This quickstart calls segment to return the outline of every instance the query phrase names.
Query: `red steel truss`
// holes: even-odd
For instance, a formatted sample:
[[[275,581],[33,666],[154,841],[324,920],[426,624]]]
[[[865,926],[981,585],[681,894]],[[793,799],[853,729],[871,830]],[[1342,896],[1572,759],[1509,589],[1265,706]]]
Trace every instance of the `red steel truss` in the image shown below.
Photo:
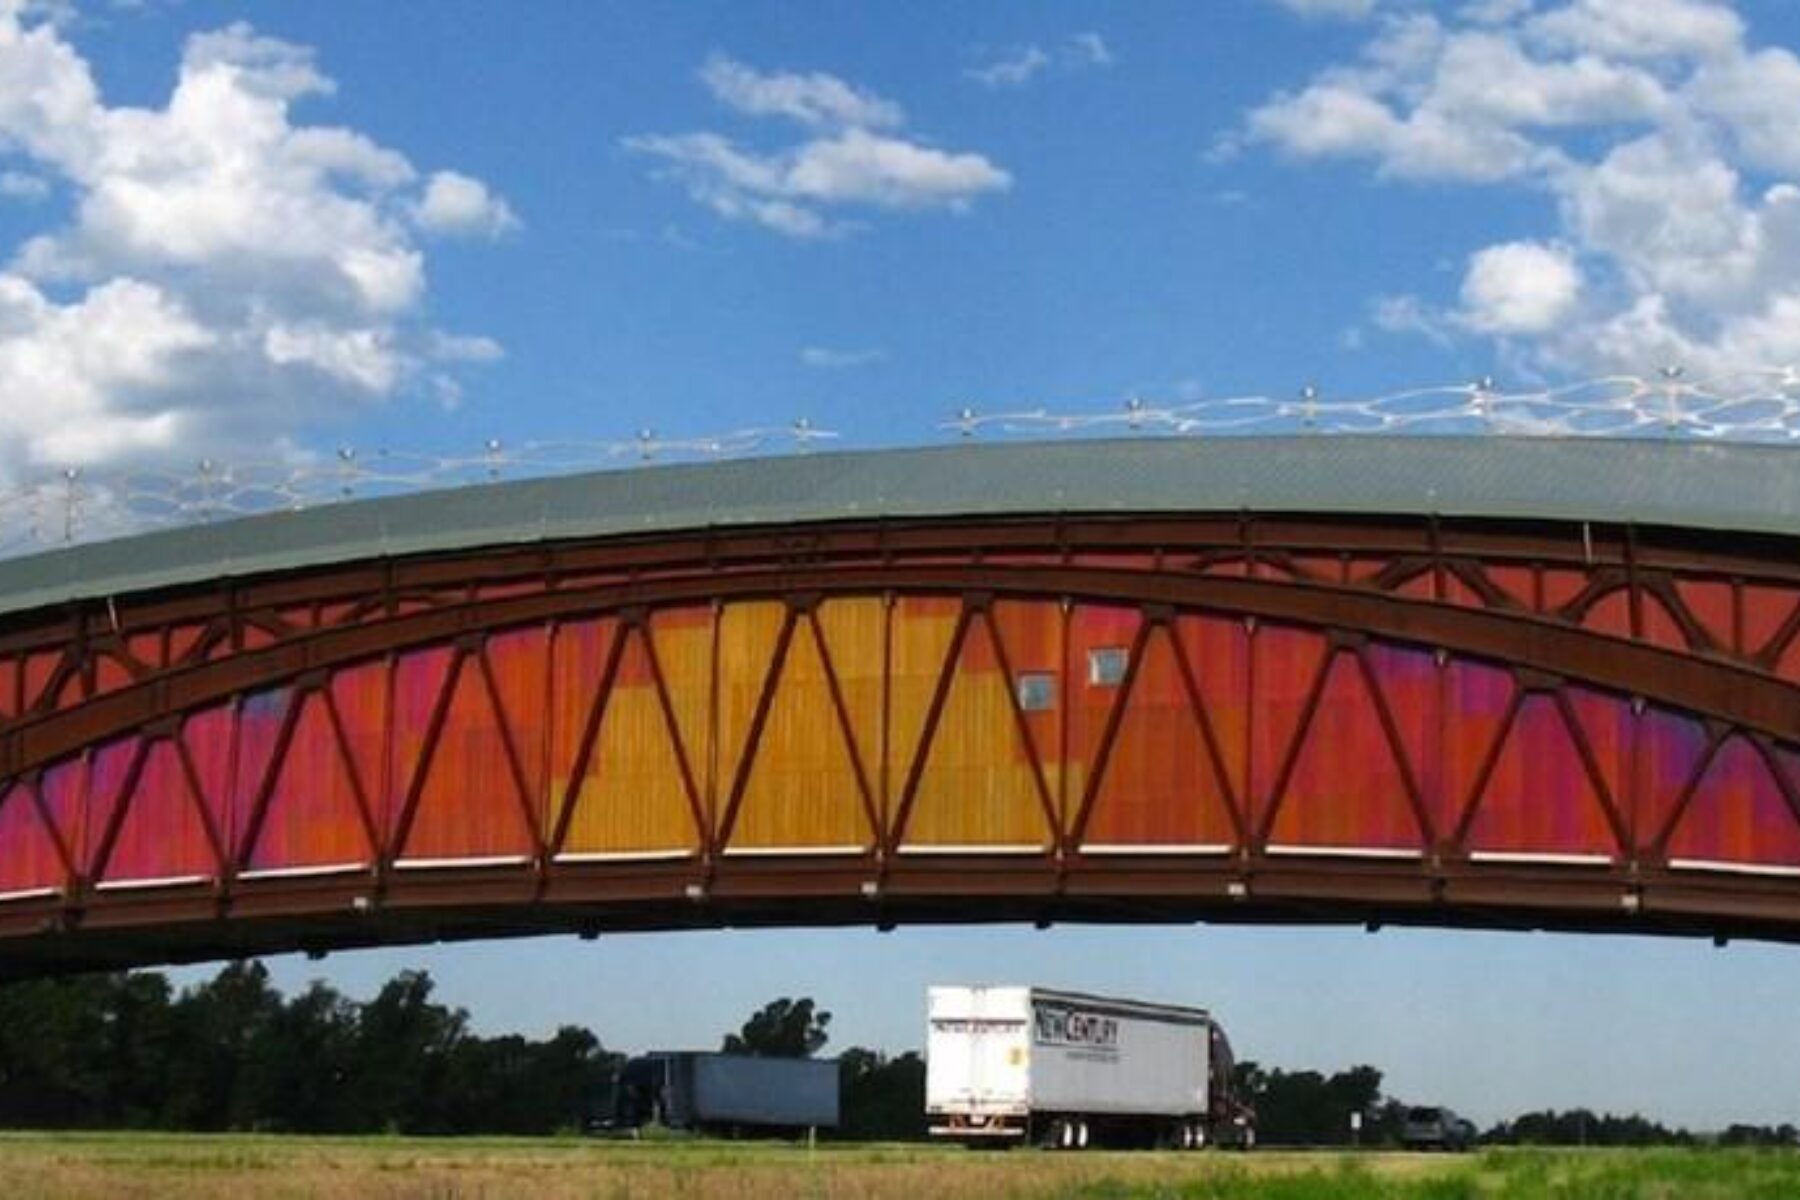
[[[1357,921],[1800,937],[1800,556],[1791,540],[1578,524],[1239,515],[877,521],[496,549],[322,568],[0,618],[0,975],[265,952],[533,932],[924,920]]]

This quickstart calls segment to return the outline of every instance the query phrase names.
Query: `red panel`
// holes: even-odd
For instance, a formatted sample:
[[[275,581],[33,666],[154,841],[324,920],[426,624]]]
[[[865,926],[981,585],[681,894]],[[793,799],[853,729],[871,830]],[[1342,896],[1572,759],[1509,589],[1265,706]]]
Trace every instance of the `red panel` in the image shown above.
[[[427,765],[410,832],[397,855],[412,859],[480,858],[530,855],[534,850],[532,830],[527,826],[521,807],[523,803],[496,713],[476,659],[471,655],[461,667],[443,728]]]
[[[1090,813],[1084,845],[1142,845],[1229,846],[1238,841],[1218,780],[1219,776],[1181,676],[1174,637],[1165,629],[1157,629],[1148,640],[1113,743],[1111,753]]]
[[[173,626],[168,631],[168,661],[171,665],[185,660],[199,642],[205,631],[206,626],[199,624]]]
[[[92,770],[86,756],[53,765],[44,772],[40,784],[40,792],[45,808],[56,827],[78,870],[84,870],[90,850],[88,799]]]
[[[1052,709],[1023,713],[1031,748],[1035,752],[1053,799],[1058,795],[1054,769],[1062,757],[1061,735],[1064,705],[1072,702],[1071,694],[1085,675],[1085,655],[1077,656],[1065,678],[1062,662],[1062,618],[1059,605],[1053,602],[1018,602],[1002,601],[991,608],[992,630],[1015,676],[1025,673],[1048,673],[1064,683],[1058,702]]]
[[[1176,621],[1174,629],[1195,679],[1201,702],[1218,743],[1232,790],[1242,810],[1249,804],[1247,785],[1251,722],[1250,678],[1251,639],[1242,621],[1228,618],[1183,616]]]
[[[1715,646],[1727,651],[1740,652],[1736,644],[1734,632],[1734,603],[1732,586],[1728,582],[1712,580],[1677,580],[1674,585],[1677,593],[1690,614],[1703,628]]]
[[[251,808],[261,794],[270,769],[276,744],[294,693],[286,688],[256,693],[245,697],[238,709],[236,763],[231,792],[231,817],[226,826],[235,853],[241,856]]]
[[[398,659],[393,669],[391,737],[388,756],[389,776],[387,790],[391,800],[386,806],[383,836],[391,851],[397,822],[418,770],[422,751],[431,720],[446,681],[453,653],[449,648],[439,647],[411,652]]]
[[[95,694],[101,694],[113,691],[132,682],[133,677],[130,671],[118,658],[111,654],[99,654],[94,656]]]
[[[19,689],[21,680],[19,664],[15,658],[0,659],[0,721],[16,716],[20,709]]]
[[[323,693],[314,691],[302,696],[291,742],[278,765],[256,841],[242,850],[248,868],[258,870],[357,864],[371,862],[373,855],[357,804],[356,790],[342,746],[334,733]]]
[[[1441,826],[1447,837],[1455,832],[1456,823],[1473,800],[1480,772],[1501,734],[1506,712],[1516,689],[1510,673],[1500,668],[1474,662],[1451,660],[1444,669],[1443,736],[1441,755],[1441,787],[1446,818]]]
[[[180,736],[201,791],[201,798],[225,847],[235,847],[234,821],[236,817],[233,799],[232,755],[236,729],[234,709],[227,705],[206,710],[189,717],[183,724]]]
[[[1733,736],[1716,753],[1667,845],[1670,859],[1800,867],[1800,825],[1762,755],[1745,739]]]
[[[1372,644],[1364,652],[1387,704],[1407,760],[1422,795],[1425,811],[1434,831],[1442,838],[1452,832],[1459,813],[1455,798],[1447,793],[1442,742],[1442,725],[1439,718],[1445,669],[1438,666],[1432,654],[1423,650]]]
[[[27,655],[24,660],[23,671],[23,710],[29,710],[37,706],[43,698],[43,693],[62,658],[61,652],[47,652]]]
[[[1655,708],[1647,708],[1640,719],[1636,756],[1637,774],[1636,827],[1639,831],[1636,843],[1647,850],[1666,827],[1675,807],[1700,767],[1708,743],[1707,730],[1697,721]]]
[[[1565,690],[1578,732],[1585,738],[1601,782],[1623,822],[1628,846],[1638,844],[1632,812],[1634,785],[1633,759],[1636,720],[1626,699],[1577,687],[1570,687]]]
[[[1653,593],[1644,590],[1641,594],[1641,606],[1643,625],[1643,640],[1653,644],[1684,652],[1690,649],[1689,640],[1664,602]],[[1729,632],[1723,644],[1729,646]]]
[[[1278,810],[1268,838],[1270,845],[1321,848],[1420,849],[1425,839],[1408,797],[1404,773],[1379,720],[1375,700],[1353,653],[1341,650],[1332,660],[1321,697],[1311,720],[1301,732],[1301,750],[1284,793],[1277,798]]]
[[[1619,851],[1596,790],[1564,720],[1550,695],[1527,696],[1509,733],[1488,786],[1479,801],[1468,835],[1467,848],[1474,852],[1524,854],[1612,856]]]
[[[387,662],[379,660],[335,672],[330,680],[329,693],[341,727],[339,732],[354,772],[378,829],[386,829],[391,819],[390,813],[397,801],[387,785],[389,781],[385,758],[388,746],[389,669]]]
[[[1623,638],[1631,636],[1630,604],[1626,589],[1620,588],[1610,592],[1588,608],[1579,621],[1581,627],[1605,634]]]
[[[545,713],[549,697],[545,686],[549,677],[549,629],[541,626],[497,635],[489,640],[485,653],[501,706],[501,715],[517,752],[520,766],[526,780],[534,812],[541,811],[547,776],[548,743]]]
[[[1328,646],[1320,634],[1271,625],[1258,627],[1252,645],[1255,695],[1251,726],[1251,785],[1255,790],[1247,805],[1246,819],[1250,829],[1261,829],[1269,804],[1271,791],[1278,785],[1306,703],[1323,664]]]
[[[1083,605],[1070,611],[1068,684],[1067,695],[1071,806],[1077,803],[1090,784],[1097,753],[1111,712],[1122,696],[1117,685],[1097,686],[1089,681],[1089,655],[1098,650],[1130,651],[1142,621],[1140,612],[1133,608]],[[1090,832],[1090,840],[1105,840]]]
[[[77,860],[83,873],[91,877],[100,865],[95,861],[101,848],[100,843],[119,805],[125,798],[124,789],[129,780],[131,767],[145,739],[133,736],[120,739],[102,747],[92,755],[86,803],[86,824],[91,833],[86,840],[84,859]]]
[[[1552,568],[1541,571],[1544,607],[1543,611],[1550,613],[1560,612],[1583,592],[1588,585],[1589,577],[1586,572],[1560,568]]]
[[[1497,564],[1486,564],[1483,569],[1490,583],[1501,590],[1522,609],[1532,609],[1535,590],[1534,572],[1529,566]]]
[[[0,893],[15,893],[47,888],[64,888],[67,883],[65,869],[51,833],[43,822],[30,791],[23,783],[0,790],[0,845],[6,848],[0,856]]]
[[[1800,612],[1800,595],[1792,589],[1748,585],[1743,588],[1744,644],[1746,653],[1753,655],[1762,653],[1776,634]]]
[[[193,793],[181,764],[175,741],[161,738],[150,746],[133,790],[120,801],[125,807],[113,849],[102,869],[101,879],[108,881],[169,879],[215,875],[219,863],[207,836],[200,799]]]
[[[154,669],[166,666],[163,655],[164,637],[160,630],[131,635],[127,640],[127,648],[131,656],[143,666]]]

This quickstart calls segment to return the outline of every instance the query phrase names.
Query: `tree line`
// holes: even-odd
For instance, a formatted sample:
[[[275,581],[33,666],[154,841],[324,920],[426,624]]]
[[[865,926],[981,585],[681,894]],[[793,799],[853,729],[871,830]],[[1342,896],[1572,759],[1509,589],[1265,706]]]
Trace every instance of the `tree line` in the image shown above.
[[[0,987],[0,1126],[318,1133],[545,1134],[591,1127],[609,1116],[613,1081],[626,1056],[605,1046],[590,1029],[567,1024],[541,1040],[514,1034],[484,1037],[471,1030],[467,1012],[434,1000],[434,982],[425,971],[402,971],[362,1002],[317,981],[291,997],[278,992],[261,962],[237,962],[179,993],[157,972],[111,973],[21,982]],[[890,1139],[923,1136],[924,1064],[916,1053],[893,1056],[855,1047],[841,1054],[843,1136]],[[806,1056],[824,1048],[829,1017],[807,999],[768,1004],[723,1043],[742,1053]]]
[[[0,987],[0,1127],[272,1131],[276,1132],[539,1135],[594,1127],[610,1115],[614,1079],[626,1059],[587,1028],[567,1024],[545,1038],[476,1035],[464,1010],[438,1002],[428,972],[400,971],[366,1001],[351,999],[321,981],[284,997],[260,962],[238,962],[179,992],[157,972],[110,973],[21,982]],[[1366,1064],[1335,1073],[1267,1068],[1249,1061],[1237,1064],[1235,1084],[1256,1106],[1261,1145],[1398,1145],[1407,1105],[1382,1091],[1383,1073]],[[898,1140],[925,1137],[925,1062],[917,1051],[893,1055],[855,1046],[839,1053],[841,1139]],[[1526,1113],[1483,1132],[1483,1143],[1640,1145],[1692,1143],[1697,1135],[1640,1117],[1577,1111]],[[772,1000],[721,1040],[721,1050],[784,1057],[814,1057],[829,1045],[830,1014],[805,997]],[[1794,1145],[1794,1126],[1733,1125],[1714,1140],[1737,1145]]]

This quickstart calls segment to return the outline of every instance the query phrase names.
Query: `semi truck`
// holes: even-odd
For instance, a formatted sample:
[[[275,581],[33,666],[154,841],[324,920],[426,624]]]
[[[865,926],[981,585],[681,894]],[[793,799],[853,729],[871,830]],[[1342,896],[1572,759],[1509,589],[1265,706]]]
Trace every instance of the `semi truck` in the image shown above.
[[[656,1123],[675,1130],[723,1134],[835,1128],[839,1122],[839,1073],[837,1061],[664,1050],[628,1060],[615,1081],[610,1128],[633,1129]]]
[[[932,986],[928,992],[926,1107],[931,1135],[972,1145],[1033,1145],[1069,1150],[1101,1145],[1199,1149],[1212,1144],[1249,1149],[1255,1142],[1255,1111],[1233,1091],[1233,1056],[1225,1032],[1206,1010],[1023,986]]]

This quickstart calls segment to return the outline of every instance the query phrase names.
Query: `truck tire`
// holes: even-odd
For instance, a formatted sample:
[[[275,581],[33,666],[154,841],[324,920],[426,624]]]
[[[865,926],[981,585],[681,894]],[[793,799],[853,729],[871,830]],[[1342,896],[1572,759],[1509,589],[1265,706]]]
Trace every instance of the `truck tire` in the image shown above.
[[[1075,1148],[1075,1130],[1073,1122],[1065,1119],[1059,1119],[1054,1126],[1055,1132],[1055,1143],[1058,1149],[1067,1151]]]
[[[1086,1120],[1079,1120],[1076,1125],[1075,1149],[1084,1150],[1089,1146],[1089,1127]]]

